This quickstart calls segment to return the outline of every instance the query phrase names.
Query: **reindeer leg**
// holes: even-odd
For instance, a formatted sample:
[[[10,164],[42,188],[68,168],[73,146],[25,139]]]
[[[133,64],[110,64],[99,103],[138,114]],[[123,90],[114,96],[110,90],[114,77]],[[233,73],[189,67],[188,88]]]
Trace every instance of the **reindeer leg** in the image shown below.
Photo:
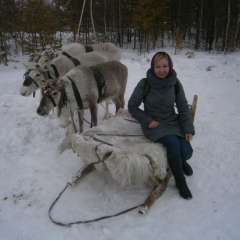
[[[82,133],[83,131],[83,124],[84,114],[84,110],[82,109],[83,110],[78,110],[79,125],[79,133]]]
[[[111,100],[109,99],[107,99],[106,102],[106,108],[103,120],[109,120],[110,116],[109,109],[109,104]]]
[[[148,210],[163,193],[167,187],[169,181],[172,175],[171,171],[169,170],[162,184],[161,184],[157,187],[153,189],[153,190],[148,197],[144,203],[144,204],[141,205],[138,212],[142,214],[146,214]]]
[[[73,116],[73,113],[70,109],[70,119],[71,117],[70,129],[68,129],[68,133],[66,134],[70,134],[77,133],[77,131]]]
[[[121,102],[118,96],[116,96],[112,98],[112,100],[114,103],[116,108],[115,112],[115,116],[116,115],[118,111],[121,107]]]
[[[91,122],[93,126],[97,126],[97,119],[98,105],[94,103],[90,105],[91,120]]]

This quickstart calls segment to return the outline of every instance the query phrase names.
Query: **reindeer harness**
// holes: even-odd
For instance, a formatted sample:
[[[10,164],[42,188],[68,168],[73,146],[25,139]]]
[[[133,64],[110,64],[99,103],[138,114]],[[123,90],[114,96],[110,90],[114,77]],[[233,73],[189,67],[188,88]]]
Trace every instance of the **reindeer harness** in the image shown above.
[[[93,50],[92,46],[86,45],[85,48],[86,53],[91,52],[93,52]],[[69,58],[72,58],[72,56],[65,52],[62,52],[62,56],[63,55]]]
[[[37,86],[38,89],[39,87],[39,86],[37,82],[29,76],[29,74],[31,70],[29,71],[26,73],[25,73],[23,77],[24,79],[23,85],[26,86],[30,86],[32,82],[33,83]]]
[[[97,102],[99,103],[103,98],[106,88],[105,81],[103,76],[99,70],[95,67],[90,67],[91,70],[95,79],[97,84],[99,97]],[[68,75],[67,78],[71,81],[74,94],[76,100],[79,108],[81,111],[83,108],[83,106],[82,99],[75,83],[72,78],[71,79]]]
[[[82,64],[78,61],[79,60],[75,58],[70,56],[69,54],[68,56],[65,54],[62,55],[66,55],[69,59],[70,60],[72,61],[75,67],[79,65],[80,65]],[[59,73],[55,65],[54,64],[50,64],[50,68],[51,66],[54,71],[55,76],[56,78],[59,77]],[[49,72],[50,71],[47,71],[48,77],[50,79],[54,79],[50,76]]]

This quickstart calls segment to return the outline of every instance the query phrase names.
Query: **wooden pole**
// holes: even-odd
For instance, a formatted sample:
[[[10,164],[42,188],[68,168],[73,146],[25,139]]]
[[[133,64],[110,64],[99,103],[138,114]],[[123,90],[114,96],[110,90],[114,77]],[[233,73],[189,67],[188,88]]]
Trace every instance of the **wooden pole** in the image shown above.
[[[80,32],[80,28],[82,20],[83,12],[84,12],[85,4],[86,0],[84,0],[82,9],[79,22],[77,33],[76,40],[75,42],[80,42],[80,36],[79,38]]]

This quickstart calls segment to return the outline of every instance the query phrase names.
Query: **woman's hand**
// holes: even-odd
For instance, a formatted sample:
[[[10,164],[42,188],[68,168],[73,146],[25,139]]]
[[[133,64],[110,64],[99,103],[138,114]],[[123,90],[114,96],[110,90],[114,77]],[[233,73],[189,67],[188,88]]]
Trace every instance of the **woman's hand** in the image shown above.
[[[148,127],[150,128],[154,128],[158,127],[158,126],[160,123],[156,121],[153,120],[149,125]]]
[[[193,135],[191,134],[185,134],[185,137],[186,141],[191,141],[193,137]]]

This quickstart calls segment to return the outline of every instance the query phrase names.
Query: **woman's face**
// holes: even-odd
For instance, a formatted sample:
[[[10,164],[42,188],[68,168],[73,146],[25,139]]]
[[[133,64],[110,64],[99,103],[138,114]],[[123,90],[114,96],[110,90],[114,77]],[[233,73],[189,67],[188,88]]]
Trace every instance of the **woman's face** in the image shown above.
[[[169,71],[169,66],[168,59],[164,58],[162,58],[158,60],[154,66],[154,70],[155,74],[158,78],[164,78],[168,75]]]

